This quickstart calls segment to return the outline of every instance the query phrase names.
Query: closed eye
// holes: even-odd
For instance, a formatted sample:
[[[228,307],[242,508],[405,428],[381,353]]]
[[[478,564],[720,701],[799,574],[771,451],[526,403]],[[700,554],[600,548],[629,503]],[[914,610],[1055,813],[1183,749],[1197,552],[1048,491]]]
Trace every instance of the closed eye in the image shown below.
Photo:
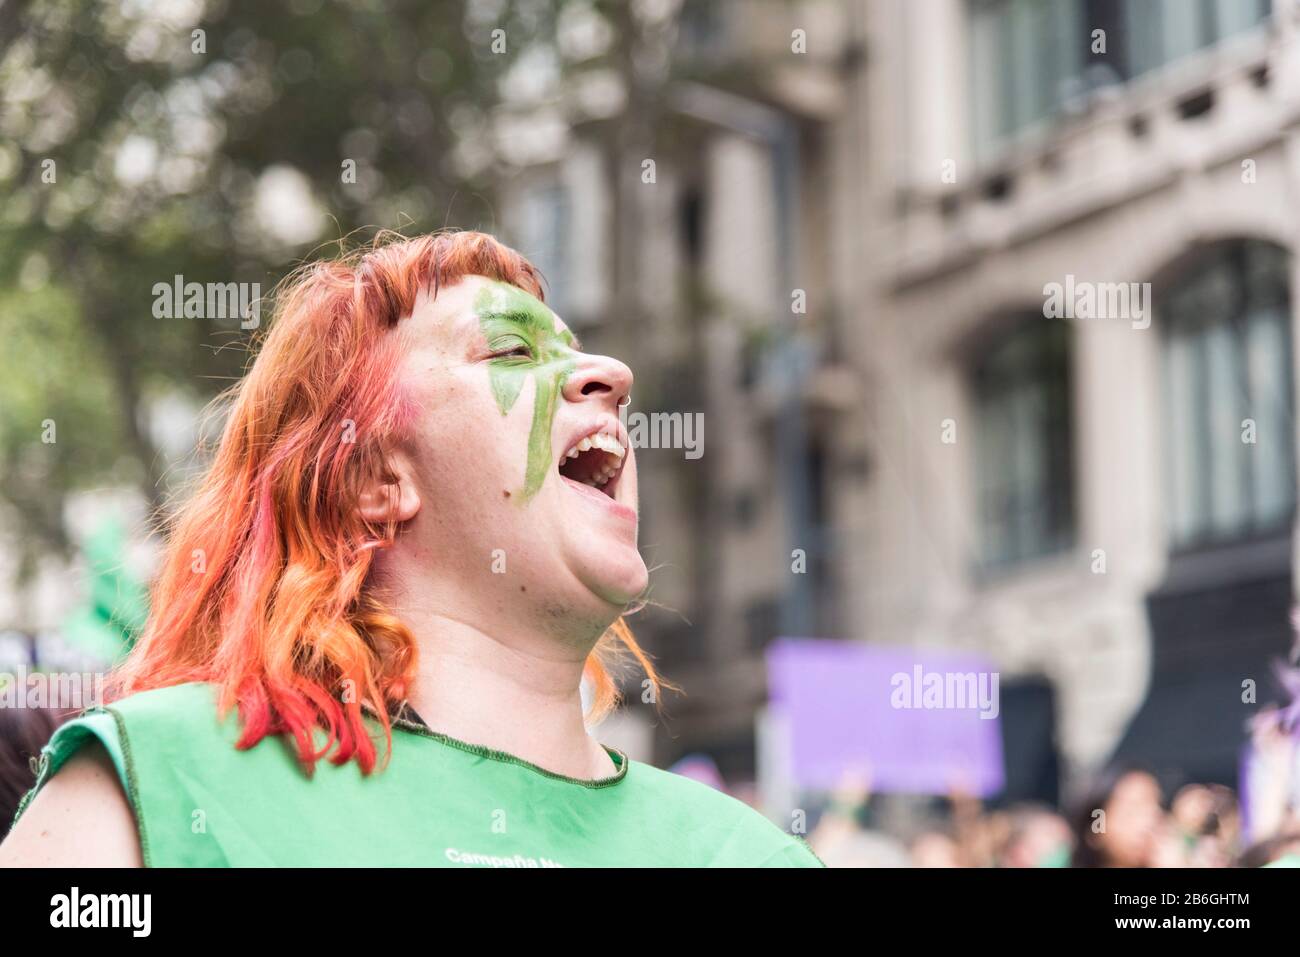
[[[506,350],[498,351],[491,354],[489,358],[519,357],[532,359],[532,352],[531,348],[525,345],[520,345]]]

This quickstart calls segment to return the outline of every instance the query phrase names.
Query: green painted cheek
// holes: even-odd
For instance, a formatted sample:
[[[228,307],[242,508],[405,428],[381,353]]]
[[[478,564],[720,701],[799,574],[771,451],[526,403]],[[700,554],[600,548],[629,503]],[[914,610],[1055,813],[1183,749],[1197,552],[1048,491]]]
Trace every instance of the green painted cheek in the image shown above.
[[[536,299],[508,284],[496,283],[485,287],[476,299],[475,306],[483,333],[490,346],[498,339],[517,340],[531,349],[532,358],[502,356],[489,362],[489,380],[495,401],[503,416],[511,412],[528,378],[535,382],[533,417],[530,428],[524,482],[517,501],[525,505],[540,489],[552,466],[551,433],[563,388],[576,367],[571,346],[573,339],[567,330],[557,334],[554,329],[554,315]]]
[[[539,376],[535,379],[537,388],[528,448],[528,453],[522,498],[525,503],[540,489],[552,464],[551,433],[560,393],[567,378],[567,374],[562,376],[548,377]]]

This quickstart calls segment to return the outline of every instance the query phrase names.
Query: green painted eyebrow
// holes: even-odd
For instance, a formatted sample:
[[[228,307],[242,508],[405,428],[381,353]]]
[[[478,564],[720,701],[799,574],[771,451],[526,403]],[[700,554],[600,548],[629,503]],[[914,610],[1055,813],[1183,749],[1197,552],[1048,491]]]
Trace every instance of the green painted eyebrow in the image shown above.
[[[559,336],[575,351],[584,351],[581,342],[567,329],[555,332],[553,325],[547,325],[543,320],[549,317],[535,310],[506,309],[508,310],[489,310],[478,313],[480,323],[487,321],[504,321],[519,326],[522,330],[535,334],[540,333],[544,335]]]
[[[566,382],[576,368],[577,343],[569,329],[555,329],[559,318],[538,299],[509,284],[496,282],[485,286],[476,297],[474,306],[482,333],[490,349],[512,336],[522,340],[530,352],[527,357],[513,355],[513,350],[493,355],[489,361],[489,381],[493,396],[502,415],[507,415],[520,395],[526,380],[532,379],[536,385],[532,421],[530,428],[524,485],[516,501],[524,505],[540,488],[552,465],[551,428]]]

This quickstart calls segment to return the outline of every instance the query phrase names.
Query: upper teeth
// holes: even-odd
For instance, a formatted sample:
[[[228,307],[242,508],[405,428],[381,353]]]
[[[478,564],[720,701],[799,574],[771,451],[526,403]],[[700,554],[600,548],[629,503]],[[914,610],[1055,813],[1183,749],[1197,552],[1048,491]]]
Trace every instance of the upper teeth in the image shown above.
[[[620,459],[624,456],[625,451],[621,442],[615,437],[607,433],[597,432],[584,438],[574,446],[569,449],[565,455],[569,458],[575,458],[579,453],[595,448],[613,455]]]
[[[586,484],[597,486],[605,485],[618,469],[625,454],[624,446],[613,434],[598,432],[585,437],[567,451],[566,457],[571,459],[577,457],[579,453],[595,449],[605,452],[615,457],[613,462],[605,465],[589,478],[585,479]]]

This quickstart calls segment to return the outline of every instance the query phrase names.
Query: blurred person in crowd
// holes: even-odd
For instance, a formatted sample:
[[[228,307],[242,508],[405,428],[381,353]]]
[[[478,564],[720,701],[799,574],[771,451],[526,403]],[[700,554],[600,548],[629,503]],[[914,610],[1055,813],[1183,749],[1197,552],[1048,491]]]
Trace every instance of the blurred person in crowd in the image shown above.
[[[1072,837],[1068,823],[1059,815],[1048,808],[1036,805],[1016,805],[1005,816],[1009,824],[1007,836],[998,854],[999,866],[1014,868],[1069,867],[1072,849]]]
[[[1287,662],[1279,662],[1276,667],[1276,675],[1284,690],[1285,702],[1263,707],[1250,723],[1250,739],[1245,750],[1241,771],[1243,840],[1253,846],[1262,846],[1276,837],[1300,831],[1300,668]],[[1300,634],[1300,613],[1292,611],[1292,630]],[[1300,661],[1300,638],[1289,660]]]
[[[1072,861],[1074,867],[1120,867],[1141,868],[1176,866],[1184,862],[1178,839],[1164,812],[1160,785],[1150,772],[1135,768],[1120,768],[1104,773],[1078,804],[1073,822],[1075,844]]]
[[[1262,711],[1253,722],[1242,770],[1244,838],[1248,843],[1258,844],[1280,834],[1300,829],[1300,736],[1286,713],[1290,710],[1271,707]]]
[[[1300,867],[1300,829],[1277,835],[1257,843],[1244,850],[1235,862],[1236,866],[1245,868],[1268,867]]]
[[[890,868],[911,866],[908,851],[903,844],[891,836],[865,826],[863,822],[872,794],[869,771],[864,767],[845,770],[838,785],[830,795],[813,831],[809,836],[809,844],[820,859],[830,868],[881,867]]]
[[[960,866],[969,867],[994,867],[997,862],[997,850],[1005,841],[1010,828],[1005,815],[998,813],[986,813],[982,801],[962,784],[958,783],[951,788],[948,796],[954,837]]]
[[[7,834],[22,797],[35,783],[37,775],[36,765],[39,754],[61,721],[61,712],[44,707],[0,707],[0,841]]]
[[[390,237],[338,260],[305,264],[278,295],[275,320],[248,374],[238,383],[213,467],[174,525],[144,632],[111,683],[108,705],[62,726],[46,749],[42,772],[0,854],[0,863],[24,865],[368,865],[503,866],[626,865],[821,866],[807,846],[731,797],[599,745],[585,726],[615,705],[618,661],[634,658],[657,693],[660,681],[621,617],[647,590],[647,569],[637,549],[637,483],[632,451],[617,411],[630,395],[633,374],[616,359],[586,353],[546,304],[538,271],[524,257],[484,233],[447,232],[413,239]],[[594,702],[584,714],[584,679]]]
[[[964,866],[959,844],[948,834],[936,829],[931,829],[923,832],[912,841],[910,851],[913,866],[919,868],[955,868]]]
[[[1191,866],[1206,867],[1228,867],[1237,853],[1240,830],[1236,797],[1231,790],[1221,785],[1190,784],[1179,790],[1171,804],[1170,818],[1185,843],[1188,862]]]

